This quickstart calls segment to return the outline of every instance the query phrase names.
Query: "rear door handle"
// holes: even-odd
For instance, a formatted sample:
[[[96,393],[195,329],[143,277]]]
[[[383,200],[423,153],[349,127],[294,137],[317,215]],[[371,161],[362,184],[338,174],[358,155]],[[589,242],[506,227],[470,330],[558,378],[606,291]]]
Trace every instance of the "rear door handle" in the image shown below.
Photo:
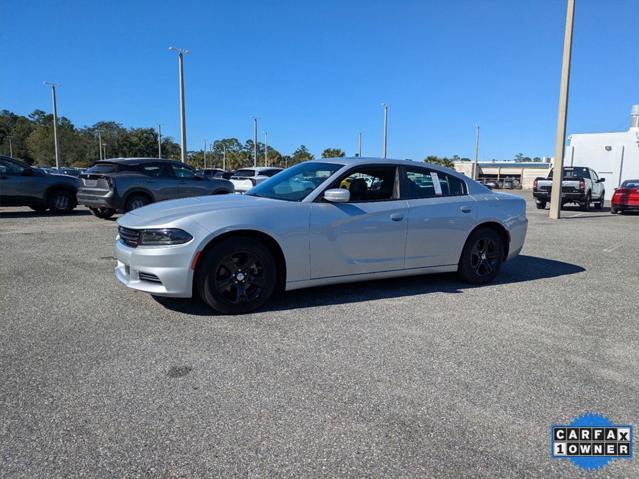
[[[472,212],[472,208],[469,206],[461,206],[460,209],[460,211],[464,213],[468,213]]]
[[[394,221],[402,221],[404,218],[404,214],[400,213],[394,213],[390,215],[391,220]]]

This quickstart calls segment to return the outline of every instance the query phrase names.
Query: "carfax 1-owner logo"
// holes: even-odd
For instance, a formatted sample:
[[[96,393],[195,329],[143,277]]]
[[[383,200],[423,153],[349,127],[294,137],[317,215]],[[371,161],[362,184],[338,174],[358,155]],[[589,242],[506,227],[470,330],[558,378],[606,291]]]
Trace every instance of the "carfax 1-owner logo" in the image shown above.
[[[551,457],[557,459],[568,459],[578,466],[585,469],[595,469],[605,466],[614,459],[624,459],[631,460],[633,456],[634,442],[633,426],[614,424],[606,417],[596,414],[586,414],[575,419],[569,425],[552,425],[551,430]]]

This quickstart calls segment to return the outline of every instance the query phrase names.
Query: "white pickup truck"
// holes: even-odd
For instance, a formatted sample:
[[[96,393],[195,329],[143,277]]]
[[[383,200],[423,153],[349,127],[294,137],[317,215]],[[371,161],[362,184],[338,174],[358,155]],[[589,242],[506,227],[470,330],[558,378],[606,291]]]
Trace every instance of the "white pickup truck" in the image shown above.
[[[562,208],[567,203],[575,203],[580,205],[582,210],[588,211],[592,202],[596,208],[601,209],[604,204],[605,192],[603,183],[605,179],[599,178],[596,172],[590,168],[586,167],[563,167],[563,175],[561,201]],[[538,209],[545,209],[547,203],[550,201],[551,195],[553,175],[553,170],[551,170],[547,178],[539,177],[534,180],[533,185],[533,195],[536,201],[536,205]]]
[[[230,181],[233,183],[236,193],[244,193],[258,184],[264,181],[283,170],[282,168],[266,167],[256,167],[254,168],[247,168],[238,170],[232,174]]]

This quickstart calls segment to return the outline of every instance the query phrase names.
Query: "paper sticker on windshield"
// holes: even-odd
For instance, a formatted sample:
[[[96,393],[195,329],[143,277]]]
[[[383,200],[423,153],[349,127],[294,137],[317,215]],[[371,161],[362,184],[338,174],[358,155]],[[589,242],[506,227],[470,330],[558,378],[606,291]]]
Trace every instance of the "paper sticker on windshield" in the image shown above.
[[[442,191],[438,175],[436,172],[431,172],[431,178],[432,180],[435,193],[438,197],[442,195]]]

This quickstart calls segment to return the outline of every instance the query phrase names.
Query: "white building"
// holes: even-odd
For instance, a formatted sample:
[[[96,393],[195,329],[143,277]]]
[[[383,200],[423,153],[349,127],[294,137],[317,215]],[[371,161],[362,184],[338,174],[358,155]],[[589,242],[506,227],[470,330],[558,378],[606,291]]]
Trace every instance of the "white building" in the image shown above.
[[[620,185],[623,180],[630,179],[639,179],[639,105],[633,105],[631,112],[631,125],[628,131],[624,132],[574,134],[569,137],[569,141],[564,162],[564,166],[587,166],[593,168],[599,176],[605,178],[606,199],[611,199],[614,189]]]

